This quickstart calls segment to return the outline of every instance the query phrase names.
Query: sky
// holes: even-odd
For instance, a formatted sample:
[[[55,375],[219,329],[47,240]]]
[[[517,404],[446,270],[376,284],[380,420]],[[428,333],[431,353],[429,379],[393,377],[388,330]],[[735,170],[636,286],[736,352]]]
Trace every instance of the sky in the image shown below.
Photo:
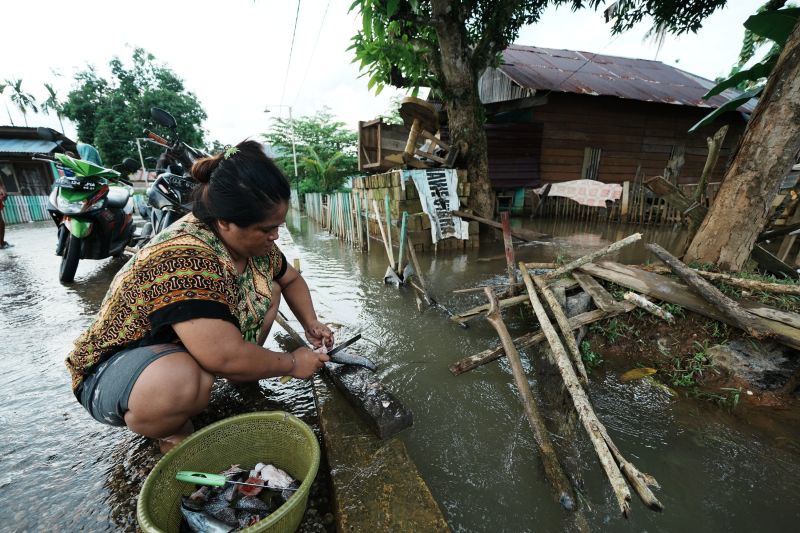
[[[144,48],[184,80],[186,88],[196,94],[208,117],[204,124],[208,139],[232,144],[267,131],[272,117],[296,117],[313,114],[324,106],[354,131],[360,120],[369,120],[389,111],[391,97],[405,93],[388,87],[379,96],[367,90],[367,78],[361,77],[348,46],[361,21],[356,13],[347,13],[352,0],[298,0],[282,0],[136,0],[76,0],[68,4],[49,0],[3,2],[4,31],[0,60],[0,79],[23,79],[23,89],[43,101],[45,94],[44,83],[50,82],[63,99],[73,86],[73,75],[93,64],[101,75],[108,75],[108,63],[115,55],[129,64],[134,46]],[[645,22],[623,35],[612,36],[601,12],[589,10],[573,12],[567,8],[548,9],[537,24],[522,29],[515,43],[657,60],[710,79],[726,74],[737,59],[743,36],[742,24],[765,0],[730,0],[727,7],[708,17],[699,33],[679,37],[669,36],[660,51],[643,37],[650,25]],[[0,98],[0,125],[9,124],[8,113],[18,127],[25,124],[21,113],[8,101],[8,90]],[[28,114],[28,125],[59,127],[56,117]],[[67,136],[76,137],[74,125],[65,124]]]

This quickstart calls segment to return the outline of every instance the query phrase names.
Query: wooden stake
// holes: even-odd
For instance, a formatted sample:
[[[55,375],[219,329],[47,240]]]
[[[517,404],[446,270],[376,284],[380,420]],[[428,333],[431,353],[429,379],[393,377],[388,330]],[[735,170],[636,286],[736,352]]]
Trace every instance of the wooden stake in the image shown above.
[[[636,233],[609,245],[602,249],[586,255],[569,263],[542,276],[544,281],[554,280],[562,275],[570,272],[575,269],[600,257],[619,250],[624,247],[640,240],[642,236],[640,233]]]
[[[647,249],[654,253],[658,258],[669,266],[671,270],[693,289],[721,312],[725,316],[743,330],[752,336],[761,339],[774,334],[765,327],[755,324],[753,315],[744,310],[739,304],[729,298],[694,271],[657,244],[652,243],[645,245]]]
[[[490,303],[489,311],[486,317],[498,333],[510,364],[515,383],[520,393],[526,416],[533,432],[534,437],[539,449],[546,476],[557,494],[558,500],[566,510],[575,510],[575,501],[571,485],[563,471],[558,459],[547,429],[531,392],[529,383],[523,369],[519,354],[514,346],[509,333],[502,319],[496,295],[487,287],[485,293]]]
[[[520,268],[535,314],[552,350],[554,359],[581,421],[594,447],[598,457],[614,492],[620,511],[626,518],[630,511],[630,491],[614,458],[612,457],[601,429],[602,425],[596,416],[586,393],[579,382],[572,364],[557,333],[553,327],[546,312],[539,299],[533,282],[524,264],[520,262]]]
[[[376,216],[377,221],[386,252],[389,260],[390,266],[394,271],[395,269],[394,259],[392,251],[389,246],[384,229],[382,224],[381,217],[377,201],[373,199],[373,206]]]
[[[510,226],[509,213],[505,211],[501,213],[501,219],[504,242],[504,248],[507,265],[507,270],[509,281],[509,295],[514,296],[514,287],[517,282],[516,264],[515,260],[514,249],[512,241]]]

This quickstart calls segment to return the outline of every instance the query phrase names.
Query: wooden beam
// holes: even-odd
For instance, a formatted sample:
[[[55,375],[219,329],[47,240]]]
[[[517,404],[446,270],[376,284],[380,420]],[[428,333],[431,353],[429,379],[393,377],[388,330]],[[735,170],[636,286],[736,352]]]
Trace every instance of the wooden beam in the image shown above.
[[[642,236],[640,233],[636,233],[609,245],[601,249],[586,255],[571,262],[542,276],[545,281],[551,281],[563,275],[571,272],[582,265],[591,262],[600,257],[619,250],[628,245],[640,240]]]
[[[545,471],[545,475],[553,486],[558,500],[564,508],[571,511],[575,509],[575,499],[571,484],[567,478],[558,459],[543,418],[534,398],[518,352],[515,347],[501,315],[496,295],[487,287],[484,292],[489,300],[490,307],[486,317],[497,332],[501,340],[512,370],[514,381],[520,394],[526,416],[533,433]]]
[[[476,221],[497,229],[502,230],[502,224],[492,220],[488,219],[460,210],[454,210],[451,214],[467,219]],[[548,236],[549,235],[526,229],[514,229],[510,231],[511,236],[524,241],[534,241]]]
[[[630,491],[617,464],[611,455],[600,428],[602,425],[596,416],[586,393],[579,381],[572,364],[556,331],[553,327],[538,297],[533,281],[523,263],[520,263],[520,268],[534,311],[553,353],[554,360],[573,402],[579,417],[591,441],[612,488],[622,515],[627,517],[630,511]]]
[[[646,244],[646,248],[656,255],[659,259],[668,265],[670,269],[697,293],[710,303],[723,315],[736,326],[756,338],[761,339],[772,336],[772,332],[767,328],[752,322],[753,316],[747,312],[733,300],[725,295],[719,290],[659,245],[654,243]]]
[[[448,369],[455,377],[505,356],[505,351],[501,345],[462,359],[451,365]],[[598,309],[577,315],[569,319],[570,329],[575,330],[598,321],[604,320],[629,311],[636,307],[632,304],[625,302],[616,310],[612,312],[605,312]],[[545,334],[539,330],[516,338],[512,341],[521,349],[529,348],[545,340]]]
[[[591,276],[580,272],[572,272],[572,275],[584,291],[591,296],[596,306],[600,309],[604,311],[610,312],[617,309],[621,304],[613,298],[610,293]]]

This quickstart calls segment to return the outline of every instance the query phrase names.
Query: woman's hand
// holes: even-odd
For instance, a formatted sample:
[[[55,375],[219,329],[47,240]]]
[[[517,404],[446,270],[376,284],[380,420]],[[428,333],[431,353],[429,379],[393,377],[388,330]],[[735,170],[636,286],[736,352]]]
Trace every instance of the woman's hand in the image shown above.
[[[324,344],[328,348],[333,347],[334,339],[333,333],[328,326],[317,320],[313,320],[305,329],[305,334],[307,339],[315,348],[319,348]]]
[[[300,379],[307,379],[323,367],[324,362],[331,360],[326,354],[316,352],[304,347],[295,350],[291,353],[294,359],[294,366],[291,372],[290,376]]]

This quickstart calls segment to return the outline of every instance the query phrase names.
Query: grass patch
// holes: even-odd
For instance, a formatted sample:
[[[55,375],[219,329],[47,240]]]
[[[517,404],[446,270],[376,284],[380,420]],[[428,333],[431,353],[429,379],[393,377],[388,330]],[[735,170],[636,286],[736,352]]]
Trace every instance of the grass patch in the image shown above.
[[[670,382],[673,386],[683,387],[687,388],[696,386],[698,378],[702,376],[704,372],[714,366],[707,354],[707,342],[702,343],[696,342],[697,350],[693,355],[683,358],[678,357],[674,358],[672,368],[668,370]]]
[[[585,340],[580,343],[580,350],[583,362],[589,374],[595,368],[599,366],[604,362],[600,355],[593,351],[589,342]]]

